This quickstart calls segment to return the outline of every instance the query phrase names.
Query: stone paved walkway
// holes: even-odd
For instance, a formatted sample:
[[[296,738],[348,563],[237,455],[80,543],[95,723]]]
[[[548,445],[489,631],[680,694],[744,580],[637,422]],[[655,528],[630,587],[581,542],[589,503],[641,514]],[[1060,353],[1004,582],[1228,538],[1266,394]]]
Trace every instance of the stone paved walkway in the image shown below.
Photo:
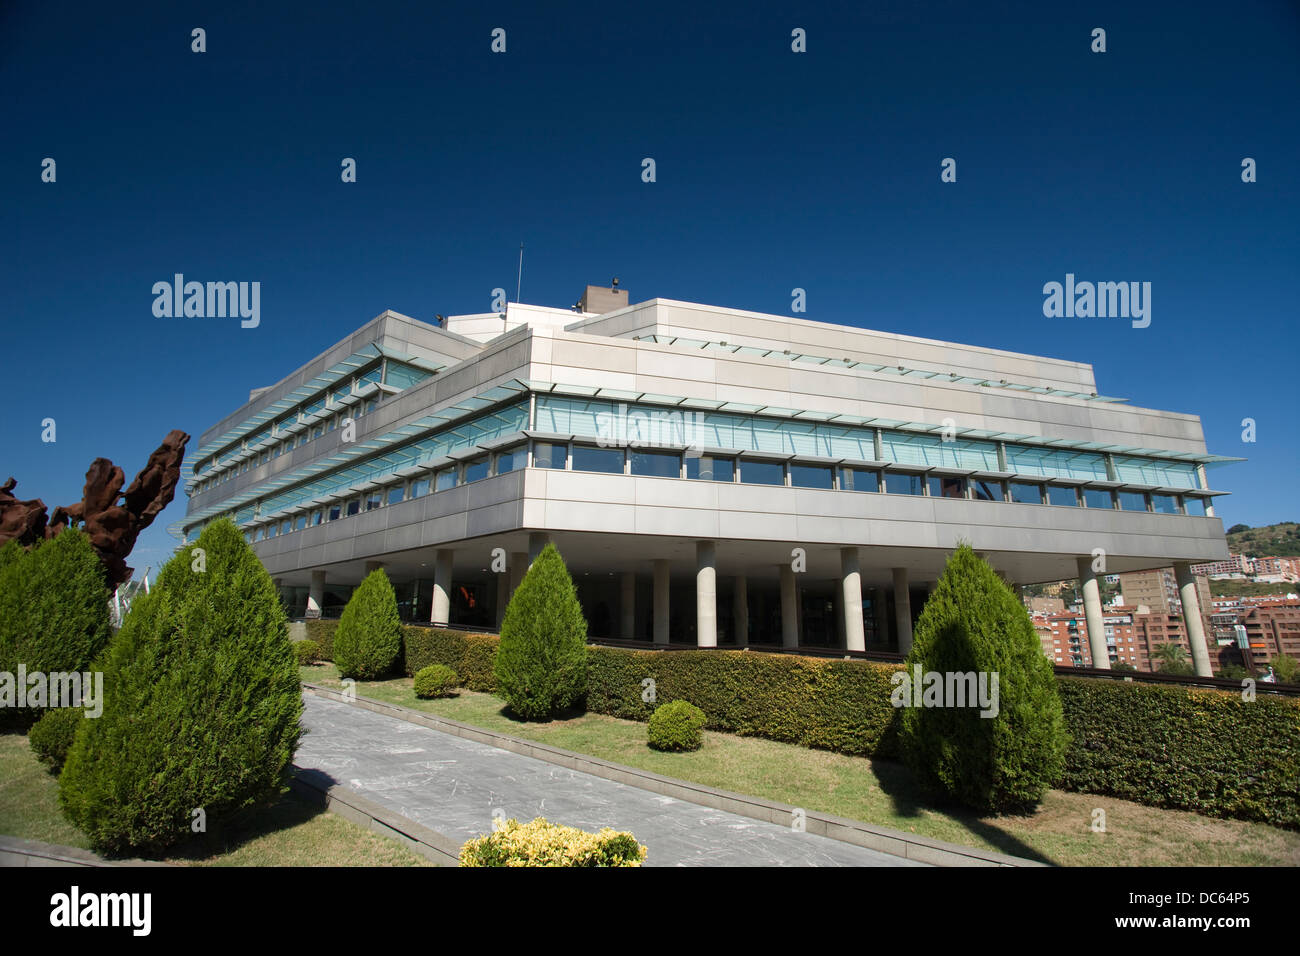
[[[649,850],[645,866],[915,866],[921,863],[689,803],[448,734],[365,709],[306,694],[303,724],[307,730],[294,761],[300,767],[317,770],[393,811],[460,842],[491,830],[494,810],[524,822],[538,817],[592,831],[604,826],[631,831]]]

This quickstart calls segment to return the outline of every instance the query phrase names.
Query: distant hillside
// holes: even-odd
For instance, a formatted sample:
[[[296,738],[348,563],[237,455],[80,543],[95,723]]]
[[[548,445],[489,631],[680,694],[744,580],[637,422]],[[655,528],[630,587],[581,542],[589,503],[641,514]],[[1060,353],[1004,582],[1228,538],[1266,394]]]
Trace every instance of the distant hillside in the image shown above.
[[[1252,557],[1300,557],[1300,524],[1293,522],[1284,522],[1257,528],[1250,528],[1244,525],[1234,525],[1226,536],[1230,551]]]

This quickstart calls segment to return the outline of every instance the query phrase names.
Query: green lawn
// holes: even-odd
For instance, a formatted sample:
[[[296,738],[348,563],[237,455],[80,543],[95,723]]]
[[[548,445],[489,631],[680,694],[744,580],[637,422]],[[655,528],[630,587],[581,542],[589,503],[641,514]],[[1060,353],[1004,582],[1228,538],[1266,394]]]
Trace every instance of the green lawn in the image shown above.
[[[433,864],[400,845],[289,794],[219,837],[211,832],[197,842],[183,846],[166,858],[167,862],[190,865],[241,866],[424,866]],[[88,850],[87,839],[59,811],[57,779],[32,755],[25,733],[0,733],[0,834]]]
[[[1260,824],[1209,818],[1186,812],[1157,809],[1117,799],[1052,790],[1033,815],[984,817],[934,804],[918,791],[905,767],[890,762],[853,757],[757,738],[706,731],[704,747],[695,753],[661,753],[647,748],[645,724],[593,714],[540,723],[524,723],[504,715],[502,701],[491,695],[463,690],[454,698],[423,701],[414,697],[411,678],[357,683],[358,694],[669,776],[952,842],[1062,865],[1295,865],[1300,863],[1300,834]],[[338,671],[330,664],[302,668],[302,680],[338,688]],[[1106,810],[1106,833],[1091,833],[1094,808]]]

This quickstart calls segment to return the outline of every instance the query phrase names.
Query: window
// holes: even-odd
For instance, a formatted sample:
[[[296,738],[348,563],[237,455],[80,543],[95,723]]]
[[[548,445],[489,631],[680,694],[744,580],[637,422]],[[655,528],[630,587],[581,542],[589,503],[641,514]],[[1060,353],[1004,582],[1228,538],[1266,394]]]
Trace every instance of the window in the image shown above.
[[[280,525],[280,530],[281,534],[288,534],[292,528],[290,519],[284,519]]]
[[[576,471],[587,471],[622,474],[624,470],[624,451],[620,448],[602,448],[575,444],[572,453],[572,469]]]
[[[1047,489],[1048,504],[1058,506],[1071,506],[1075,507],[1079,506],[1077,488],[1048,484]]]
[[[376,409],[377,405],[376,400],[372,398],[365,401],[365,402],[361,411],[361,415],[369,415]]]
[[[383,498],[380,490],[369,492],[363,497],[364,507],[365,512],[377,509],[381,507]]]
[[[782,462],[773,462],[750,459],[742,459],[740,467],[740,480],[744,483],[770,485],[784,485],[785,467]]]
[[[686,461],[686,471],[688,479],[733,482],[735,478],[735,461],[731,458],[701,455],[697,457],[687,456]]]
[[[922,476],[898,472],[885,471],[885,492],[891,494],[916,495],[922,495],[924,491]]]
[[[299,515],[294,518],[294,531],[300,531],[307,527],[308,516],[304,513]]]
[[[329,507],[328,512],[329,520],[332,521],[339,519],[342,515],[341,505],[335,504]]]
[[[259,526],[255,529],[254,536],[254,540],[259,541],[263,540],[265,532],[265,528],[263,526]]]
[[[1207,516],[1207,503],[1208,499],[1197,496],[1185,496],[1184,501],[1186,513],[1193,516]]]
[[[457,481],[457,468],[454,466],[440,470],[436,473],[434,481],[434,487],[436,491],[441,491],[456,487]]]
[[[1020,503],[1043,504],[1043,487],[1035,483],[1014,482],[1010,482],[1010,497],[1013,502]]]
[[[930,497],[961,498],[966,498],[966,479],[961,477],[937,476],[929,476],[928,483]]]
[[[567,456],[567,444],[539,441],[534,445],[534,466],[539,468],[556,469],[564,469]]]
[[[806,465],[791,463],[790,468],[790,481],[792,486],[797,487],[825,489],[831,489],[833,485],[833,472],[831,468],[826,466]]]
[[[404,497],[404,486],[399,484],[391,487],[387,490],[386,500],[389,505],[395,504],[401,502]]]
[[[430,487],[430,481],[426,478],[421,478],[411,481],[409,498],[417,498],[428,494]]]
[[[632,450],[629,452],[630,464],[630,471],[632,475],[676,478],[680,476],[681,456],[675,452]]]
[[[346,510],[346,515],[351,516],[358,514],[360,510],[360,499],[352,499],[347,503]]]
[[[278,532],[278,525],[274,524],[266,525],[265,538],[269,539],[276,536]]]
[[[840,467],[840,490],[864,492],[880,492],[880,473],[873,469],[864,469],[849,467]]]
[[[321,437],[325,434],[325,425],[316,425],[312,430],[312,438],[317,439]]]
[[[324,512],[321,510],[317,510],[312,515],[312,520],[311,522],[312,526],[317,526],[323,523],[324,517]]]
[[[489,471],[489,456],[482,456],[466,462],[465,467],[465,483],[481,480],[488,477]]]
[[[1113,494],[1109,489],[1083,488],[1084,503],[1087,508],[1100,509],[1113,509],[1114,505]]]
[[[1147,505],[1146,496],[1144,492],[1126,491],[1121,490],[1118,494],[1119,504],[1121,509],[1127,511],[1147,511]]]
[[[328,420],[327,425],[329,431],[333,431],[337,427],[338,417],[333,417]]]
[[[521,469],[526,466],[527,450],[527,445],[520,445],[511,449],[497,453],[495,457],[495,474],[500,475]]]
[[[974,499],[984,501],[1003,501],[1005,497],[1004,484],[1000,481],[993,481],[975,480],[971,486]]]

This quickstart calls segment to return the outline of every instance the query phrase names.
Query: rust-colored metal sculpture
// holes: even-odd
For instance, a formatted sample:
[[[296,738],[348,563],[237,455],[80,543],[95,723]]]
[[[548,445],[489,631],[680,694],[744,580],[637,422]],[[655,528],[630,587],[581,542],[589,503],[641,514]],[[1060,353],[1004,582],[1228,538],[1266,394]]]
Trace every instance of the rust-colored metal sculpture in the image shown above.
[[[0,487],[0,544],[12,539],[28,547],[40,539],[52,537],[68,527],[83,526],[104,567],[106,582],[111,589],[130,579],[132,572],[126,561],[139,535],[173,499],[189,434],[179,430],[172,430],[128,488],[123,492],[124,472],[107,458],[95,458],[87,472],[82,501],[65,507],[56,507],[47,520],[45,504],[39,499],[21,502],[11,491],[17,484],[12,477]]]

